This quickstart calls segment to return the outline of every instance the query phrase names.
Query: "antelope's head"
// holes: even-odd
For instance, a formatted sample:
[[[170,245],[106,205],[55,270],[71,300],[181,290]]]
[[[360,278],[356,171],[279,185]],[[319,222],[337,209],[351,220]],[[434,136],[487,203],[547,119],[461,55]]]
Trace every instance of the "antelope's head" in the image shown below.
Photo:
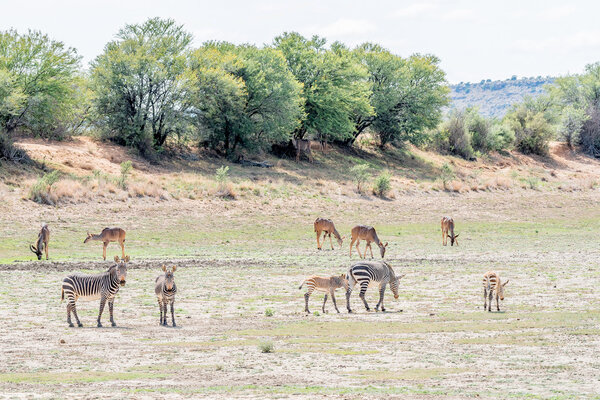
[[[130,257],[126,254],[125,258],[121,259],[117,256],[116,255],[114,259],[116,264],[116,271],[117,277],[121,286],[123,286],[126,284],[127,266],[128,261],[129,263]]]
[[[30,245],[30,250],[37,256],[38,260],[41,260],[42,256],[42,250],[40,248],[33,246],[35,245]]]
[[[346,237],[347,236],[344,236],[337,238],[337,242],[340,247],[341,250],[343,243],[343,241]]]
[[[176,266],[174,266],[170,269],[169,269],[164,265],[161,267],[165,274],[165,286],[168,291],[172,291],[174,284],[174,273],[176,269]]]
[[[453,246],[455,242],[458,247],[458,243],[457,238],[459,235],[460,234],[452,235],[447,234],[448,238],[450,238],[451,246]]]
[[[508,283],[508,279],[507,281],[498,285],[498,289],[497,290],[499,298],[503,301],[504,299],[504,286]]]
[[[388,242],[386,242],[385,245],[380,243],[379,245],[380,249],[380,252],[381,258],[385,258],[384,257],[386,251],[387,245],[388,247]]]
[[[405,276],[405,274],[402,275],[398,276],[394,279],[390,281],[390,287],[394,295],[394,298],[397,299],[399,298],[398,290],[399,286],[399,280]]]
[[[87,236],[85,240],[84,239],[84,244],[88,242],[90,239],[91,241],[91,239],[93,235],[88,232],[87,231]]]

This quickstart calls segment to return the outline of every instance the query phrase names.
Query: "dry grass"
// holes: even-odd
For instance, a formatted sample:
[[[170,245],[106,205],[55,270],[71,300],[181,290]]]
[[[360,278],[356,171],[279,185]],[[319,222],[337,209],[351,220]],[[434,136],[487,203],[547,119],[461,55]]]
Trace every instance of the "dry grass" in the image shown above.
[[[152,181],[145,181],[143,182],[139,181],[137,182],[133,182],[128,185],[128,193],[130,197],[150,197],[165,200],[169,199],[169,194],[159,185]]]

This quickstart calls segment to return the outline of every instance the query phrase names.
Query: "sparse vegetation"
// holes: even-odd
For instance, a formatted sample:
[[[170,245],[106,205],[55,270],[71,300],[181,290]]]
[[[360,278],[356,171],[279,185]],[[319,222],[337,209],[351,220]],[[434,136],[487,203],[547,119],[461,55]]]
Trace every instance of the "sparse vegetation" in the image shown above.
[[[267,308],[265,311],[265,316],[268,317],[272,317],[274,314],[274,310],[271,308]]]
[[[362,194],[363,187],[366,182],[370,179],[370,173],[368,172],[370,168],[368,164],[360,164],[353,166],[350,170],[351,175],[353,180],[356,183],[357,191]]]
[[[385,171],[376,177],[373,188],[373,193],[377,196],[382,197],[386,197],[389,192],[390,192],[391,188],[391,173]]]
[[[132,166],[132,162],[130,161],[125,161],[120,164],[120,169],[121,173],[120,176],[118,180],[118,184],[122,189],[126,189],[127,187],[127,181],[128,177],[130,174],[133,167]]]
[[[56,170],[42,176],[37,181],[31,188],[29,194],[29,199],[41,204],[55,205],[55,200],[51,194],[52,185],[58,181],[60,177],[60,172]]]
[[[272,353],[274,350],[274,346],[272,342],[268,341],[264,341],[259,344],[259,348],[262,353]]]

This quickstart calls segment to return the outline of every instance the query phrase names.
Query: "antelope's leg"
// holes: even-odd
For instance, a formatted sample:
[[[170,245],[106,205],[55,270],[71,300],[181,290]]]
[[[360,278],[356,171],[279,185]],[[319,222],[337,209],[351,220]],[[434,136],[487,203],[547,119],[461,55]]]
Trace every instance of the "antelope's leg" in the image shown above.
[[[328,233],[328,234],[330,241],[331,249],[334,250],[333,243],[332,245],[331,233]]]
[[[171,302],[171,310],[172,322],[172,326],[175,327],[176,325],[174,315],[174,299],[172,299]]]
[[[359,295],[359,296],[363,302],[365,307],[367,311],[370,311],[370,309],[366,301],[365,296],[369,283],[368,281],[364,281],[360,283],[361,289]]]
[[[108,301],[109,309],[111,326],[116,326],[116,324],[114,321],[113,314],[114,298],[113,298],[109,300]]]
[[[346,297],[347,309],[348,313],[352,313],[352,311],[350,307],[350,296],[353,289],[355,283],[351,284],[353,285],[349,285],[347,290],[346,291]]]
[[[335,291],[336,290],[332,289],[330,291],[331,296],[334,306],[335,309],[337,313],[341,313],[340,312],[337,306],[335,297],[334,293]]]
[[[106,299],[105,295],[102,295],[101,297],[100,304],[99,313],[97,321],[97,327],[102,327],[101,320],[101,316],[103,312],[104,306],[105,308]]]
[[[368,246],[371,254],[371,257],[374,258],[372,250],[371,242],[368,242]],[[365,252],[365,257],[366,255],[366,250]]]
[[[103,259],[106,260],[106,250],[109,242],[103,242]]]
[[[356,248],[359,255],[359,259],[360,258],[362,259],[363,257],[360,252],[359,246],[360,240],[359,238],[356,242]]]
[[[323,304],[322,309],[323,313],[326,313],[325,309],[325,305],[327,301],[328,297],[328,296],[327,292],[325,295]]]
[[[320,251],[321,247],[320,240],[320,236],[321,232],[319,231],[316,232],[317,243],[317,247]]]
[[[47,261],[49,257],[48,256],[48,244],[46,244],[45,249],[46,259]]]
[[[122,241],[121,240],[120,245],[122,249],[122,256],[123,260],[125,258],[124,247],[124,241]]]
[[[350,256],[351,258],[352,251],[353,245],[354,247],[355,240],[353,239],[351,239],[350,250]]]

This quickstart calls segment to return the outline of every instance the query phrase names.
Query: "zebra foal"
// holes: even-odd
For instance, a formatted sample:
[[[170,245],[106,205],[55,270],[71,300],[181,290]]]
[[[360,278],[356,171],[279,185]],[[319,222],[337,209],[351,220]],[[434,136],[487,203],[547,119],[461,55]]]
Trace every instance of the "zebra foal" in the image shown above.
[[[354,286],[358,283],[360,287],[360,291],[359,295],[367,311],[371,311],[365,299],[365,295],[366,291],[369,286],[378,285],[380,297],[375,309],[377,312],[381,306],[381,311],[386,311],[383,303],[386,286],[388,282],[396,300],[398,297],[398,289],[399,281],[405,274],[397,276],[391,266],[387,263],[383,261],[364,261],[354,263],[350,268],[347,274],[348,282],[348,287],[346,293],[347,311],[352,314],[350,303],[350,296]]]
[[[327,277],[313,276],[306,278],[300,286],[299,289],[301,289],[305,283],[308,289],[304,295],[305,301],[305,312],[310,313],[308,306],[309,297],[315,290],[325,292],[325,296],[322,308],[323,313],[326,313],[325,306],[328,297],[328,293],[330,294],[336,311],[340,312],[337,306],[334,293],[336,289],[341,287],[348,288],[348,282],[345,274],[338,276],[332,276],[328,278]]]
[[[70,327],[74,326],[71,320],[71,312],[73,312],[76,322],[79,327],[83,326],[77,315],[75,302],[80,298],[83,300],[95,300],[100,299],[99,314],[97,320],[97,326],[102,328],[101,318],[106,302],[108,301],[111,325],[116,326],[113,316],[113,308],[115,296],[119,290],[119,286],[124,286],[126,282],[127,262],[129,262],[129,255],[120,260],[118,256],[114,256],[115,264],[110,267],[107,271],[97,275],[92,275],[74,274],[63,279],[61,302],[67,297],[67,321]]]
[[[162,267],[164,274],[158,276],[155,280],[155,293],[157,297],[160,310],[160,325],[167,326],[167,307],[170,303],[172,322],[172,327],[176,326],[174,315],[174,301],[177,290],[174,280],[174,273],[176,269],[176,265],[169,269],[164,265]]]
[[[491,312],[491,306],[494,295],[495,294],[496,303],[497,307],[497,311],[500,311],[499,304],[499,299],[503,301],[504,299],[504,287],[508,282],[508,280],[502,283],[500,277],[498,273],[490,271],[483,275],[484,301],[484,311],[487,307],[488,312]],[[489,297],[489,303],[487,301]]]

